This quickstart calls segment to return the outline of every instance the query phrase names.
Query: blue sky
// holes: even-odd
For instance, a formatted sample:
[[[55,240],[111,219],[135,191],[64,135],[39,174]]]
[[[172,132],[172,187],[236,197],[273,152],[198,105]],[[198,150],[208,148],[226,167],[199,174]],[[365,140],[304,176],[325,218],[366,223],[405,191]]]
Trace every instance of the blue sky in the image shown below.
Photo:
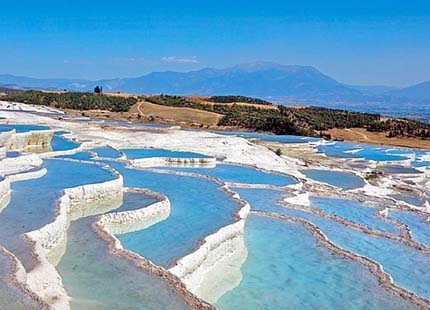
[[[6,1],[0,7],[0,72],[37,77],[68,77],[92,79],[137,76],[153,71],[177,70],[184,71],[199,69],[205,67],[224,67],[240,63],[261,60],[290,64],[312,65],[341,82],[359,84],[385,84],[402,86],[430,79],[430,1],[403,0],[283,1],[227,1],[223,0],[177,1],[144,1],[81,1]]]

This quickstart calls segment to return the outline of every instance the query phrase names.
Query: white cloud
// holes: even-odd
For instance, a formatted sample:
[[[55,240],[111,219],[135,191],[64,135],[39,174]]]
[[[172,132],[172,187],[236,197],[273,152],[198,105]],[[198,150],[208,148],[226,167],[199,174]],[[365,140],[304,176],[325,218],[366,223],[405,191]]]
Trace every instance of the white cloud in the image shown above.
[[[165,62],[174,63],[191,64],[195,64],[199,63],[199,62],[196,56],[187,57],[171,56],[165,56],[161,58],[161,61]]]

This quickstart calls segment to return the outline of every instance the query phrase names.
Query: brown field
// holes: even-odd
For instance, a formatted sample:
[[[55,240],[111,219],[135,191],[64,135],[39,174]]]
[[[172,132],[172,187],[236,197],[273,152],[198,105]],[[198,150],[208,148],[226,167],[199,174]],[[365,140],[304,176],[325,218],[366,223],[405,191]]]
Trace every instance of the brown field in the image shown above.
[[[150,115],[151,116],[175,122],[184,122],[189,124],[194,123],[210,126],[215,126],[222,117],[222,115],[217,113],[194,109],[190,108],[178,107],[173,107],[165,106],[154,104],[144,101],[140,101],[130,109],[130,113],[137,113],[146,116]]]
[[[96,119],[123,120],[137,122],[150,122],[174,125],[180,125],[184,127],[211,127],[216,126],[219,120],[223,116],[220,114],[188,108],[162,106],[143,101],[140,101],[131,108],[129,112],[112,112],[104,110],[87,110],[83,111],[66,109],[61,109],[65,112],[72,115],[82,115]]]
[[[393,146],[414,148],[425,149],[430,149],[430,140],[425,140],[417,138],[400,137],[392,138],[387,138],[387,133],[383,133],[369,132],[365,129],[361,128],[351,128],[349,129],[332,129],[327,131],[326,133],[329,133],[333,139],[342,139],[346,141],[379,145],[386,145]]]

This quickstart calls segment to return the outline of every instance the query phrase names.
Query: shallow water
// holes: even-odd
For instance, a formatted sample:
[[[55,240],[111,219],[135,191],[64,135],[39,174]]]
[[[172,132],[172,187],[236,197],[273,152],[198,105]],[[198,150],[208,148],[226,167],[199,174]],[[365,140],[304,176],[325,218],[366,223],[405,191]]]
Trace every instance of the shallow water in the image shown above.
[[[312,208],[316,208],[321,210],[328,214],[335,215],[359,224],[368,226],[373,229],[395,234],[399,233],[395,226],[383,220],[376,217],[379,208],[369,207],[353,200],[345,199],[326,198],[318,197],[311,197],[310,200]]]
[[[342,248],[349,250],[358,254],[366,256],[373,260],[378,262],[383,266],[384,270],[392,276],[395,284],[414,292],[423,297],[427,298],[430,294],[430,272],[429,255],[415,250],[399,243],[353,230],[335,222],[324,219],[302,211],[283,208],[282,213],[292,216],[306,219],[318,226],[329,239]]]
[[[190,172],[214,177],[220,179],[225,182],[237,183],[260,184],[266,184],[280,186],[284,186],[297,183],[291,176],[265,172],[251,167],[235,165],[221,164],[217,164],[215,168],[169,168],[169,170]]]
[[[113,158],[115,159],[121,157],[121,153],[115,149],[111,147],[107,146],[102,146],[104,147],[100,147],[92,149],[92,151],[96,153],[99,156],[97,157],[106,158]]]
[[[189,177],[125,168],[124,164],[110,162],[111,166],[123,175],[125,186],[132,187],[142,187],[166,195],[171,203],[171,213],[167,219],[146,229],[117,236],[125,248],[133,251],[149,259],[158,265],[167,267],[179,258],[191,252],[199,240],[233,221],[232,216],[239,207],[238,203],[234,202],[227,194],[219,189],[219,185],[209,180],[195,177]]]
[[[275,212],[282,207],[275,202],[283,197],[283,192],[279,190],[269,189],[260,189],[244,188],[232,187],[231,190],[239,194],[240,198],[250,203],[251,210]]]
[[[389,218],[394,218],[407,225],[411,231],[412,238],[423,244],[428,245],[430,244],[430,224],[424,222],[424,218],[419,216],[419,215],[397,211],[392,211],[390,210],[388,214]]]
[[[300,171],[307,176],[307,177],[317,181],[322,182],[344,189],[353,189],[361,187],[365,185],[363,179],[351,173],[338,171],[324,170],[310,169],[305,170]]]
[[[333,255],[323,247],[319,247],[311,234],[300,225],[278,220],[250,215],[246,223],[245,232],[245,240],[248,251],[248,257],[242,268],[243,279],[238,287],[227,293],[216,303],[220,310],[239,309],[255,310],[260,309],[413,309],[414,307],[400,299],[392,296],[379,287],[376,280],[365,268],[358,264]]]
[[[396,234],[398,233],[398,230],[391,224],[375,217],[375,213],[379,210],[376,208],[368,207],[352,200],[344,199],[327,198],[317,197],[310,197],[311,207],[319,209],[326,213],[338,216],[356,223],[368,226],[374,229]],[[239,194],[241,198],[251,203],[251,208],[252,210],[273,212],[283,214],[284,211],[288,212],[288,209],[275,203],[283,196],[281,191],[266,189],[251,189],[233,188],[232,190]]]
[[[391,197],[397,200],[405,202],[418,207],[422,207],[424,203],[422,200],[416,197],[405,194],[394,194],[388,196]]]
[[[21,156],[21,153],[16,151],[10,151],[6,153],[6,157],[9,158],[15,158]]]
[[[208,156],[201,154],[189,152],[185,152],[173,151],[162,149],[120,149],[126,155],[127,159],[137,159],[141,158],[160,157],[185,158],[207,158]]]
[[[80,160],[89,161],[94,160],[93,156],[94,155],[89,152],[86,151],[82,152],[78,152],[74,154],[68,155],[64,155],[58,156],[55,158],[66,158]]]
[[[407,167],[396,165],[392,165],[388,166],[382,166],[378,167],[378,170],[380,170],[387,174],[422,174],[423,172],[413,168],[414,167]]]
[[[235,131],[211,131],[211,132],[222,135],[233,136],[237,136],[247,138],[260,139],[260,140],[276,142],[287,144],[290,143],[301,143],[316,142],[321,139],[301,136],[287,135],[278,135],[262,133],[255,132]]]
[[[78,143],[64,137],[60,135],[56,134],[54,134],[51,141],[51,145],[52,151],[62,151],[74,149],[78,147],[79,145]]]
[[[362,144],[353,144],[345,142],[336,142],[332,144],[323,145],[319,145],[317,148],[318,151],[324,153],[328,156],[332,157],[351,158],[362,158],[366,160],[381,161],[398,161],[405,160],[408,158],[403,156],[391,154],[386,151],[390,148],[382,146],[377,146]]]
[[[23,243],[20,238],[20,234],[37,229],[52,221],[55,213],[55,202],[61,195],[61,189],[87,184],[102,182],[113,179],[112,173],[95,165],[59,160],[44,160],[43,167],[47,169],[47,173],[41,178],[13,183],[10,203],[0,214],[0,244],[4,246],[20,258],[25,267],[31,267],[32,263],[30,258],[28,249]]]
[[[17,133],[29,132],[30,131],[49,130],[50,128],[46,126],[32,125],[12,124],[0,124],[0,132],[5,132],[10,131],[13,129],[15,129]]]
[[[123,199],[123,203],[120,208],[116,209],[111,212],[119,212],[137,210],[150,205],[158,201],[158,199],[153,196],[140,192],[124,192]]]
[[[73,221],[68,232],[68,239],[67,250],[57,267],[58,271],[62,278],[66,290],[71,297],[71,310],[100,310],[104,309],[127,310],[135,309],[150,310],[167,309],[177,310],[188,309],[185,305],[162,280],[138,268],[133,264],[122,258],[108,254],[105,243],[90,228],[92,217]]]

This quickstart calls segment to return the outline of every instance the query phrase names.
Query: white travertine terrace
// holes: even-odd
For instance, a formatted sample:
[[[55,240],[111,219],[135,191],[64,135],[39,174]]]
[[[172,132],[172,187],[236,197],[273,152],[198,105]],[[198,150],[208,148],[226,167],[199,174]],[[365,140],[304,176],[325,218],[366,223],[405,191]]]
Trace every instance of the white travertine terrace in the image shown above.
[[[93,228],[98,235],[109,245],[111,254],[124,257],[147,272],[149,272],[163,278],[167,283],[190,307],[190,309],[213,309],[215,308],[191,293],[181,281],[182,280],[162,267],[156,265],[142,257],[127,250],[124,250],[121,243],[115,236],[115,234],[129,232],[146,228],[167,218],[170,214],[170,201],[164,195],[141,189],[130,189],[128,190],[139,191],[157,197],[159,201],[140,209],[104,214],[99,215],[93,222]]]
[[[27,279],[27,274],[21,262],[10,252],[3,247],[0,246],[0,262],[1,260],[0,277],[1,289],[7,291],[1,293],[6,293],[10,292],[15,298],[19,298],[19,300],[36,309],[50,309],[50,306],[37,295],[27,287],[26,283]],[[2,297],[2,305],[9,304],[12,310],[16,307],[14,297],[10,302],[8,297],[7,295]]]
[[[171,129],[158,133],[136,132],[116,128],[102,128],[96,124],[66,122],[43,116],[24,113],[0,111],[0,116],[4,116],[18,123],[31,123],[69,130],[74,138],[85,142],[75,149],[38,155],[24,155],[13,159],[3,158],[7,149],[26,149],[30,146],[45,145],[53,131],[40,131],[35,135],[31,133],[17,134],[13,131],[0,134],[0,143],[7,146],[0,149],[0,174],[10,175],[0,181],[0,209],[7,204],[10,188],[10,182],[32,177],[38,177],[47,171],[42,169],[19,173],[41,165],[41,158],[71,154],[100,145],[109,145],[115,148],[148,147],[206,154],[209,158],[196,159],[182,158],[153,158],[132,160],[128,162],[133,166],[142,168],[155,166],[204,164],[205,165],[216,165],[216,158],[225,158],[225,162],[252,166],[264,170],[290,174],[298,179],[300,183],[288,186],[289,193],[293,192],[294,196],[285,198],[286,203],[309,208],[309,190],[303,185],[318,186],[318,182],[307,179],[299,170],[305,165],[300,160],[283,155],[279,157],[265,147],[253,144],[241,137],[223,136],[207,132],[182,131]],[[245,221],[251,207],[228,189],[224,183],[223,189],[242,204],[232,223],[205,237],[191,253],[179,259],[173,267],[168,270],[155,265],[140,256],[123,249],[115,234],[143,229],[168,217],[170,213],[170,201],[160,194],[160,201],[141,209],[98,215],[92,227],[110,246],[111,254],[125,257],[135,264],[165,279],[175,290],[194,309],[213,309],[210,305],[199,299],[215,302],[225,291],[234,287],[240,283],[240,267],[247,255],[243,237]],[[15,266],[11,284],[25,296],[31,298],[43,308],[49,304],[50,309],[69,309],[68,297],[62,285],[62,280],[56,270],[55,265],[63,253],[67,236],[67,229],[71,221],[80,217],[101,213],[114,206],[121,199],[123,191],[122,177],[114,172],[115,179],[104,183],[87,185],[65,190],[57,203],[57,213],[54,221],[38,230],[25,234],[26,239],[32,244],[37,266],[27,274],[18,260],[10,253],[0,247],[0,258],[7,258],[10,263]],[[364,187],[348,191],[347,195],[364,197],[368,196],[381,197],[394,193],[393,187],[398,180],[385,177],[381,177],[376,186],[366,181]],[[427,173],[413,181],[430,184]],[[428,207],[420,212],[430,212],[430,207],[426,201]],[[253,187],[270,188],[270,186],[255,185]],[[355,173],[364,178],[364,171]],[[317,233],[317,228],[307,225]],[[26,105],[17,104],[13,107],[21,107]],[[376,161],[371,167],[377,167]],[[364,264],[370,264],[363,258]],[[324,236],[319,232],[322,241]]]
[[[62,285],[62,280],[54,266],[62,256],[67,238],[67,231],[71,221],[86,216],[92,215],[98,213],[98,207],[104,207],[104,212],[111,208],[115,208],[119,205],[111,202],[121,202],[122,198],[122,194],[123,180],[121,175],[109,168],[113,174],[114,179],[106,182],[94,184],[89,184],[63,190],[63,195],[57,203],[56,215],[54,220],[50,223],[39,229],[25,234],[24,236],[32,245],[37,264],[35,268],[27,274],[27,283],[28,287],[45,301],[49,303],[53,309],[69,309],[68,297]]]
[[[39,305],[41,309],[48,307],[52,309],[69,309],[68,297],[62,285],[62,281],[54,266],[64,252],[67,236],[67,231],[71,220],[98,213],[100,207],[104,208],[103,212],[107,211],[106,208],[116,208],[122,199],[123,177],[108,166],[102,165],[112,172],[114,179],[103,183],[84,185],[64,190],[63,195],[57,202],[56,218],[52,222],[37,230],[24,234],[23,238],[29,241],[33,249],[34,258],[37,262],[35,268],[27,273],[17,258],[11,253],[0,246],[0,252],[3,264],[7,263],[12,266],[7,280],[3,277],[4,281],[16,292],[24,295],[35,303]],[[0,173],[7,176],[0,180],[0,210],[6,207],[10,199],[10,182],[14,182],[43,176],[46,172],[46,168],[40,168],[42,161],[38,155],[32,154],[24,154],[24,155],[12,158],[4,158],[0,160]],[[45,147],[52,137],[53,131],[49,130],[21,133],[17,134],[14,130],[1,137],[8,150],[25,150],[31,147]],[[61,155],[53,151],[50,155]],[[118,202],[114,205],[107,202]]]
[[[285,202],[295,205],[305,206],[309,207],[310,205],[309,192],[305,192],[303,193],[299,193],[294,196],[285,198]]]
[[[234,214],[235,222],[223,227],[203,239],[198,247],[193,252],[177,261],[174,267],[168,269],[171,273],[181,279],[189,291],[208,301],[213,302],[227,291],[239,284],[241,276],[240,267],[246,258],[247,253],[243,238],[245,221],[250,209],[249,204],[241,200],[238,195],[231,191],[224,185],[222,189],[241,204],[241,208]],[[159,201],[145,208],[131,211],[116,212],[100,215],[96,223],[98,227],[109,233],[114,240],[115,248],[122,250],[121,242],[113,235],[143,229],[168,217],[170,213],[170,203],[167,197],[159,194]],[[215,270],[223,270],[217,277],[212,276]]]
[[[39,168],[33,169],[15,174],[9,175],[7,177],[10,181],[11,182],[15,182],[32,179],[36,179],[41,177],[45,175],[47,172],[46,168],[40,167]]]
[[[11,191],[10,186],[10,182],[9,178],[5,177],[4,177],[0,179],[0,212],[7,206],[10,200],[10,193]]]
[[[244,228],[246,218],[250,210],[250,206],[247,202],[240,200],[239,196],[228,189],[225,185],[224,190],[234,199],[241,203],[241,207],[237,212],[235,216],[236,219],[234,223],[223,227],[214,233],[204,238],[199,247],[193,252],[177,261],[175,265],[168,270],[179,277],[185,284],[189,290],[202,298],[212,302],[216,301],[220,296],[231,288],[226,280],[223,288],[218,285],[218,291],[215,292],[204,288],[211,286],[208,284],[220,283],[227,274],[218,274],[218,280],[213,274],[216,269],[224,269],[234,261],[240,260],[243,264],[247,254],[244,243]],[[241,270],[236,270],[239,274]]]
[[[21,173],[28,170],[41,166],[43,162],[38,155],[29,153],[27,154],[22,154],[21,156],[10,158],[4,158],[0,160],[0,174],[5,176],[6,175],[11,175]]]
[[[68,150],[56,151],[54,151],[41,153],[39,156],[41,158],[50,158],[58,156],[67,155],[71,155],[84,150],[84,146],[82,145],[80,145],[76,148]]]
[[[11,130],[6,132],[1,132],[0,135],[0,143],[2,146],[2,153],[5,153],[7,149],[6,145],[8,144],[11,139],[12,136],[16,134],[16,130],[14,129]]]
[[[82,140],[91,140],[91,145],[104,145],[108,144],[116,148],[161,148],[176,151],[181,151],[199,153],[212,157],[221,158],[225,158],[225,162],[254,166],[271,171],[286,173],[298,177],[305,177],[298,170],[294,159],[288,160],[288,157],[281,158],[264,146],[256,145],[241,137],[224,136],[208,132],[198,131],[186,131],[170,129],[159,133],[135,132],[124,129],[116,129],[102,128],[97,124],[91,124],[66,122],[43,116],[23,113],[0,111],[0,116],[11,118],[17,123],[35,123],[48,126],[52,128],[61,128],[72,132],[73,136],[78,137]],[[6,108],[8,103],[0,101],[0,107]]]
[[[113,235],[126,233],[144,229],[167,218],[170,214],[171,207],[169,199],[166,196],[142,189],[126,189],[126,191],[139,192],[156,197],[159,201],[139,209],[119,212],[114,212],[100,215],[99,217],[98,224],[104,227],[107,231]]]
[[[32,131],[20,133],[15,133],[5,145],[9,150],[16,150],[14,151],[26,150],[32,147],[41,149],[50,147],[50,142],[54,133],[54,130],[39,130],[37,131]]]

